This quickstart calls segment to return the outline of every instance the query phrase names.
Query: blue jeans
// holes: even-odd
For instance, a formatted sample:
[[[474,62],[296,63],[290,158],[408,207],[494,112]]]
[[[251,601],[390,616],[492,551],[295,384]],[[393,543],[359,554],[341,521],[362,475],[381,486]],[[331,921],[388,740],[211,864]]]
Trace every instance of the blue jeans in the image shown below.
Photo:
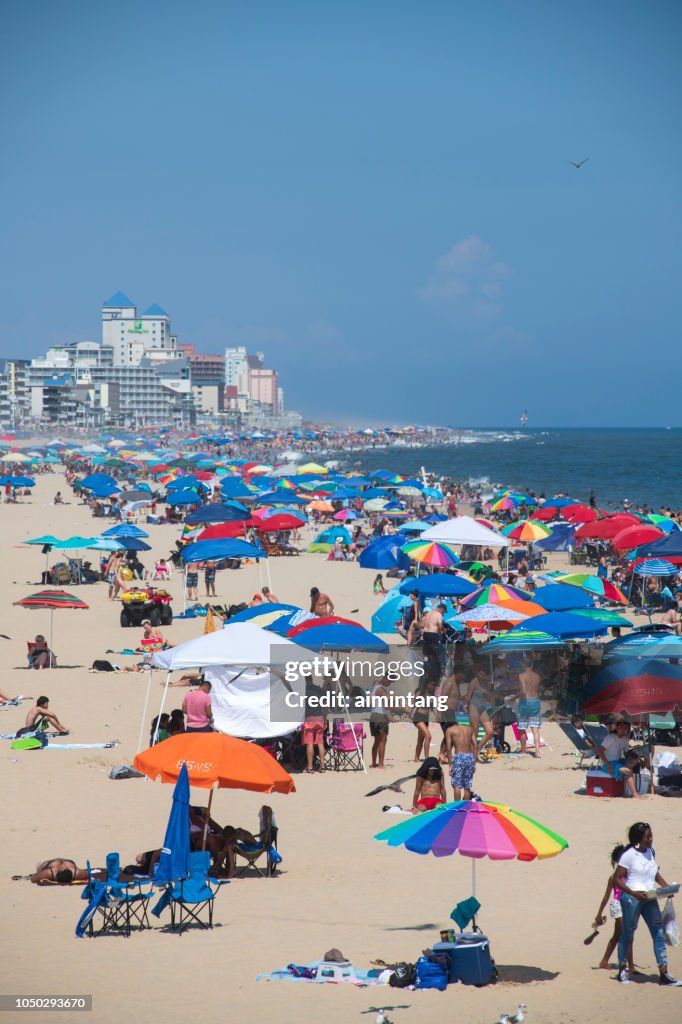
[[[622,929],[618,944],[618,963],[624,966],[627,962],[628,947],[634,936],[640,917],[644,919],[649,929],[653,942],[654,954],[659,967],[667,965],[667,957],[664,933],[659,905],[656,900],[649,900],[645,902],[640,902],[628,894],[623,892],[620,899],[622,911]]]

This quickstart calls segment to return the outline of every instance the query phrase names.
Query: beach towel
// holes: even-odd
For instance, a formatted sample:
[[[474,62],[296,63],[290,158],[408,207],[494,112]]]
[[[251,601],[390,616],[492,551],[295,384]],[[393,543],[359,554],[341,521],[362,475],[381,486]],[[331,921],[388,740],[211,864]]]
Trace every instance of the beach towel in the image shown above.
[[[316,974],[318,966],[325,961],[317,961],[302,965],[291,964],[284,968],[270,972],[257,974],[256,981],[287,981],[299,983],[330,983],[334,984],[345,983],[363,987],[368,986],[375,986],[383,983],[379,981],[379,972],[354,968],[355,979],[344,982],[339,982],[333,979],[317,981]]]
[[[96,749],[100,748],[104,749],[113,748],[119,745],[120,741],[115,741],[96,743],[59,743],[49,742],[45,748],[49,750],[52,749],[72,750],[85,749]]]

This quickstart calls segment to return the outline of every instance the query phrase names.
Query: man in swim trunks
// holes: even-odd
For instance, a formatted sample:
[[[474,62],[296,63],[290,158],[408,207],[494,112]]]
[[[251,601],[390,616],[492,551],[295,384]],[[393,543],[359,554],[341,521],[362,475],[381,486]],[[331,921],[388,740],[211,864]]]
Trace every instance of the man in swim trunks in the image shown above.
[[[475,754],[477,746],[473,728],[470,724],[456,723],[448,728],[446,735],[446,743],[448,758],[451,762],[451,781],[455,800],[470,800],[473,792],[473,780],[475,769]]]
[[[447,801],[442,768],[435,757],[427,757],[418,770],[412,808],[413,814],[421,813],[432,810]]]
[[[519,674],[519,678],[522,694],[518,707],[518,728],[522,754],[527,753],[527,734],[529,729],[532,733],[534,745],[533,757],[540,758],[540,750],[541,703],[538,695],[541,679],[538,673],[532,668],[532,662],[525,657],[522,661],[522,669]]]
[[[49,711],[49,698],[45,696],[40,696],[37,701],[35,707],[28,712],[24,728],[18,731],[17,736],[22,735],[35,730],[45,731],[51,727],[61,735],[65,735],[69,732],[68,728],[63,725],[55,714]]]

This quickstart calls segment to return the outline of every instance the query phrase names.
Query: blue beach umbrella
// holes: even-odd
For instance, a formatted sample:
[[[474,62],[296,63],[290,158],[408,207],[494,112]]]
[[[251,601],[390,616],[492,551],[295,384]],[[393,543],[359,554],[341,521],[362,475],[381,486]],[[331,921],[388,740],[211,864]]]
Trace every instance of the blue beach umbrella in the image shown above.
[[[360,651],[386,653],[389,649],[386,643],[360,625],[352,625],[344,623],[334,623],[325,625],[308,627],[299,631],[298,627],[288,635],[300,646],[315,651],[343,652],[352,651]]]
[[[666,559],[646,559],[638,564],[635,568],[634,572],[638,575],[643,576],[658,576],[663,577],[673,575],[677,572],[677,567],[667,560]]]
[[[536,589],[533,595],[533,601],[542,607],[548,612],[562,612],[580,608],[594,608],[594,599],[587,593],[576,587],[558,583],[553,583]]]
[[[190,871],[190,833],[189,810],[190,787],[187,766],[183,763],[173,792],[172,805],[162,850],[155,870],[154,879],[155,884],[161,885],[189,877]]]
[[[218,503],[211,503],[191,513],[185,517],[185,523],[189,525],[196,525],[206,523],[233,522],[242,522],[250,518],[250,512],[240,503],[232,501]]]
[[[102,537],[129,537],[146,538],[150,535],[140,528],[133,524],[123,523],[110,528],[102,533]]]
[[[378,538],[370,543],[359,555],[358,562],[361,568],[378,570],[399,569],[409,569],[410,563],[409,558],[401,549],[406,539],[401,533]]]
[[[533,616],[515,627],[509,632],[524,631],[530,631],[544,632],[557,637],[578,639],[592,637],[606,634],[607,630],[605,624],[598,622],[594,622],[582,616],[574,615],[569,612],[556,612]]]
[[[381,604],[371,617],[371,626],[372,632],[386,634],[396,633],[396,623],[400,622],[402,609],[410,605],[411,601],[409,597],[400,593],[399,588],[395,587],[386,594]]]
[[[209,540],[197,541],[186,546],[179,552],[184,563],[195,561],[216,560],[227,558],[267,558],[266,552],[260,547],[239,539],[215,539]]]
[[[443,573],[435,573],[429,575],[406,579],[399,587],[400,592],[407,595],[415,591],[422,597],[440,597],[447,596],[462,597],[472,593],[478,589],[477,585],[462,577]]]

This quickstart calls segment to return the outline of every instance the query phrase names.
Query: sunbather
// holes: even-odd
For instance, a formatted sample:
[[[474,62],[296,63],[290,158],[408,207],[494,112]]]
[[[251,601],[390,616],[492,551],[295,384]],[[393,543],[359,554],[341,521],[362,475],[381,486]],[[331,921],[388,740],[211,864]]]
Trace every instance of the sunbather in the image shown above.
[[[35,873],[25,876],[14,875],[13,880],[29,880],[36,885],[45,882],[53,882],[66,885],[76,881],[88,881],[88,871],[77,867],[75,861],[65,858],[52,858],[37,864]],[[105,872],[100,868],[91,869],[91,874],[100,874]]]
[[[31,668],[36,669],[46,669],[50,667],[56,667],[56,658],[48,646],[44,636],[37,634],[33,643],[29,645],[29,663]]]
[[[49,711],[49,698],[44,695],[38,698],[35,706],[28,712],[24,727],[17,732],[17,737],[24,734],[35,730],[44,731],[51,727],[61,735],[65,735],[69,733],[69,729],[61,723],[56,714]]]

